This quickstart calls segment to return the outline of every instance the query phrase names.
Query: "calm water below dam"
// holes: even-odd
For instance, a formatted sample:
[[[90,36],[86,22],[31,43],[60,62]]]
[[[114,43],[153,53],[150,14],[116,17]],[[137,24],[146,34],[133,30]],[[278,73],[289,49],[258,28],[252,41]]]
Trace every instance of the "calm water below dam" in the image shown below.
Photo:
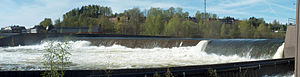
[[[69,51],[72,55],[70,57],[71,65],[66,69],[86,70],[109,69],[148,68],[155,67],[171,67],[178,66],[201,65],[214,64],[247,61],[261,60],[268,59],[281,58],[283,53],[283,47],[284,43],[283,40],[265,39],[215,39],[211,40],[202,40],[195,46],[183,46],[168,48],[155,47],[153,48],[131,48],[115,44],[111,46],[104,46],[100,45],[96,46],[91,45],[91,42],[87,41],[69,41],[71,48]],[[40,44],[34,45],[19,46],[9,47],[0,47],[0,70],[42,70],[42,63],[43,54],[45,54],[44,48],[49,42],[45,41]]]

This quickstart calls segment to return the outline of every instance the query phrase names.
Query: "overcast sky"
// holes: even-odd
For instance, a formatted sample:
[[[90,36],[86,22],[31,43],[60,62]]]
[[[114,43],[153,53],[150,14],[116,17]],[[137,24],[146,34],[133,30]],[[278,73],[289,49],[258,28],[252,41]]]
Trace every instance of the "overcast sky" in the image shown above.
[[[0,27],[3,27],[13,25],[24,25],[28,28],[34,25],[38,24],[45,18],[50,18],[54,21],[55,19],[62,18],[63,14],[75,8],[78,8],[84,5],[88,5],[93,4],[107,6],[111,7],[114,13],[116,12],[119,13],[131,8],[137,7],[143,10],[148,9],[152,7],[158,7],[166,9],[170,7],[181,7],[186,11],[190,13],[190,16],[194,16],[195,12],[198,11],[204,12],[204,0],[0,0],[0,7],[1,8],[0,15]],[[267,22],[271,22],[274,20],[278,20],[282,23],[286,23],[288,20],[288,18],[295,18],[296,14],[296,0],[207,0],[207,12],[216,14],[220,17],[229,16],[234,17],[240,19],[247,19],[253,16],[259,18],[264,18]]]

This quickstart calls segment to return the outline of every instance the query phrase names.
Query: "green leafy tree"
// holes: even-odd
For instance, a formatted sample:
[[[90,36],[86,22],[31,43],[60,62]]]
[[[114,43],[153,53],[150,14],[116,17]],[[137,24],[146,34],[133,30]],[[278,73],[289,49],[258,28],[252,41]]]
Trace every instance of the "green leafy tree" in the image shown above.
[[[251,37],[252,35],[252,28],[250,22],[247,20],[243,20],[239,23],[240,29],[240,33],[241,37],[248,38],[246,37]]]
[[[164,30],[166,35],[177,36],[179,36],[179,34],[181,31],[179,30],[183,30],[182,26],[181,22],[182,24],[182,21],[179,16],[174,16],[169,22],[165,28],[165,30]]]
[[[203,17],[200,11],[197,11],[195,15],[195,18],[199,21],[200,21],[204,18],[201,17]]]
[[[195,17],[198,21],[198,33],[202,33],[200,31],[202,30],[200,29],[204,27],[202,27],[203,25],[203,17],[201,13],[199,12],[201,11],[197,11],[195,15]]]
[[[197,26],[192,22],[191,21],[184,19],[188,17],[188,13],[186,13],[182,12],[182,9],[180,8],[176,8],[175,15],[173,15],[173,16],[166,26],[164,32],[165,30],[165,34],[173,36],[187,36],[192,32],[191,29],[192,26]]]
[[[199,21],[197,27],[197,32],[200,36],[201,34],[203,38],[205,32],[206,32],[205,28],[206,28],[205,24],[202,23],[204,22]]]
[[[268,23],[267,28],[266,33],[267,31],[266,35],[267,33],[266,37],[270,37],[271,38],[273,34],[271,26],[273,25],[269,24]]]
[[[221,33],[220,34],[222,38],[226,38],[229,33],[227,32],[229,32],[227,26],[226,28],[226,24],[222,24],[221,31],[220,30]]]
[[[219,21],[213,20],[215,21],[210,21],[208,22],[207,20],[205,24],[208,24],[204,26],[206,26],[206,29],[203,31],[205,31],[204,35],[205,33],[205,37],[212,38],[219,38],[220,37],[221,23]]]
[[[71,53],[67,51],[71,48],[70,47],[68,42],[58,43],[53,42],[55,41],[49,41],[47,47],[46,45],[44,50],[46,51],[46,52],[43,57],[43,63],[45,67],[48,71],[44,72],[43,76],[46,77],[63,77],[64,75],[64,70],[67,65],[70,64],[70,57],[68,57],[72,54]]]
[[[217,20],[217,18],[218,18],[216,14],[212,14],[212,19]]]
[[[45,18],[41,23],[40,21],[40,25],[46,28],[47,27],[53,25],[52,22],[53,21],[49,18]]]
[[[88,33],[92,33],[93,29],[93,25],[89,25]]]
[[[101,25],[101,29],[103,30],[100,30],[104,33],[114,33],[115,29],[114,31],[115,27],[114,29],[114,25],[110,20],[109,22],[109,18],[103,15],[99,18],[98,22],[99,21],[100,21],[99,24]]]
[[[263,23],[261,24],[260,24],[258,28],[256,30],[254,36],[257,38],[266,37],[266,36],[268,32],[267,33],[267,28],[265,24]]]
[[[168,23],[171,18],[175,15],[176,9],[174,7],[170,7],[169,9],[163,11],[163,22]]]
[[[238,25],[240,24],[235,23],[231,26],[233,27],[229,30],[229,36],[232,38],[236,38],[240,37],[240,33]]]
[[[54,21],[55,26],[54,24],[54,26],[59,27],[57,26],[61,26],[61,22],[60,19],[58,19]]]
[[[162,11],[162,9],[158,8],[152,8],[148,11],[147,16],[147,17],[145,21],[144,26],[145,29],[144,34],[149,35],[158,35],[162,34],[162,32],[164,28],[163,26],[164,24],[162,21],[163,17],[161,16],[163,16]]]
[[[82,6],[81,8],[77,8],[70,11],[63,15],[63,19],[61,23],[59,23],[63,26],[68,27],[90,27],[91,25],[93,26],[97,26],[100,24],[98,23],[103,23],[103,21],[98,21],[100,17],[106,16],[103,18],[108,18],[113,15],[110,7],[106,7],[97,5],[90,5],[86,6]]]
[[[263,19],[261,18],[250,17],[248,21],[252,26],[257,27],[261,24],[264,23],[265,23]]]
[[[139,8],[135,8],[127,10],[124,12],[124,13],[126,17],[129,17],[130,19],[127,26],[129,28],[127,32],[129,33],[127,34],[139,34],[140,32],[140,30],[138,30],[142,27],[140,27],[144,19],[144,15],[143,14],[140,10]]]
[[[186,20],[185,19],[182,23],[183,28],[182,29],[182,36],[189,37],[193,34],[197,34],[197,30],[199,30],[197,28],[198,24],[192,21]]]
[[[55,22],[54,25],[55,23],[54,27],[61,27],[59,31],[61,34],[63,32],[63,28],[61,28],[65,26],[62,26],[60,19],[58,19],[53,22]]]
[[[280,24],[277,20],[274,20],[272,23],[273,30],[280,30],[281,25]]]
[[[122,22],[118,22],[116,25],[115,29],[116,31],[114,32],[118,33],[122,33],[123,32],[121,27],[123,27],[123,23]]]

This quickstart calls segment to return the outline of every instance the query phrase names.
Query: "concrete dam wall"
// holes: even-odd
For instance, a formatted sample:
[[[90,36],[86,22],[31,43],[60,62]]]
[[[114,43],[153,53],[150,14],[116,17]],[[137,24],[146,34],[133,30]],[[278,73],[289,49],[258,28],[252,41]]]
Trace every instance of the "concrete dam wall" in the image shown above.
[[[77,34],[73,35],[67,34],[19,34],[21,35],[16,35],[0,39],[0,46],[4,47],[7,46],[17,46],[22,45],[20,46],[29,45],[34,45],[39,44],[43,41],[50,40],[58,41],[62,41],[66,39],[69,40],[76,41],[81,40],[90,41],[91,43],[91,45],[96,46],[102,45],[103,46],[111,46],[115,44],[124,46],[132,48],[150,48],[159,47],[166,48],[184,46],[194,46],[198,44],[201,39],[192,39],[176,38],[160,36],[141,36],[121,35],[107,35],[87,34]]]
[[[284,52],[284,57],[295,57],[295,52],[297,40],[296,37],[296,26],[288,26],[287,29],[285,41]]]
[[[19,35],[14,35],[10,36],[0,39],[0,46],[11,46],[26,45],[32,45],[40,43],[40,42],[48,37],[63,37],[66,35],[64,34],[17,34]]]

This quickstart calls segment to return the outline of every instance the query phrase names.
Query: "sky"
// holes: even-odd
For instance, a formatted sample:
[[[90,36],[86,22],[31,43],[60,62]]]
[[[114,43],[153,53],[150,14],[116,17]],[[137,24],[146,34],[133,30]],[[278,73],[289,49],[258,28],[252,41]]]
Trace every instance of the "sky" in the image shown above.
[[[204,0],[0,0],[0,27],[15,25],[22,25],[27,27],[25,28],[29,28],[35,25],[37,25],[45,18],[51,18],[53,21],[59,18],[62,20],[62,16],[67,12],[75,8],[78,8],[85,5],[98,5],[111,7],[114,13],[120,13],[128,9],[135,8],[139,8],[142,10],[146,10],[152,7],[167,9],[171,7],[178,7],[183,8],[183,11],[189,12],[190,16],[194,16],[197,11],[204,12]],[[210,13],[217,14],[219,18],[224,18],[222,17],[230,16],[241,20],[251,18],[249,17],[263,18],[265,21],[270,22],[277,20],[284,24],[288,22],[288,18],[296,18],[296,0],[207,0],[207,12]]]

